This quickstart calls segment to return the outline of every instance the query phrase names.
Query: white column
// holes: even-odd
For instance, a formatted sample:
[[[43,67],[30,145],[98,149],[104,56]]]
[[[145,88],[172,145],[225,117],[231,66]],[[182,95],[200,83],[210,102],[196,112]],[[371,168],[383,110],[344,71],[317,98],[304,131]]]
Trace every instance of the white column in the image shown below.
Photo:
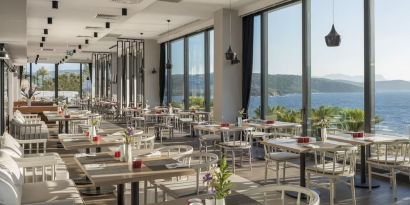
[[[238,112],[242,106],[242,18],[238,16],[238,12],[236,10],[232,10],[232,27],[231,44],[233,51],[237,53],[241,63],[234,65],[225,59],[225,55],[230,43],[230,14],[229,9],[221,9],[214,13],[214,55],[214,84],[215,88],[214,99],[214,116],[217,121],[235,122]]]
[[[143,100],[148,100],[148,104],[152,107],[152,106],[159,105],[160,98],[159,97],[159,77],[160,45],[154,40],[145,40],[144,43],[145,48],[144,59],[145,66],[144,69],[144,89],[145,99]],[[154,75],[152,72],[153,68],[155,68],[157,72]]]

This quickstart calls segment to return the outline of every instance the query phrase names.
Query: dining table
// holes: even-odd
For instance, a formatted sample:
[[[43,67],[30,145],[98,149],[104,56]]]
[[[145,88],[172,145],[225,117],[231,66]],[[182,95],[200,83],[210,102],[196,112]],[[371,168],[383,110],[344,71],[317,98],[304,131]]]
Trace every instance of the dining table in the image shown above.
[[[299,130],[301,127],[301,125],[297,123],[288,122],[278,121],[271,121],[273,122],[259,120],[257,121],[242,122],[242,126],[248,126],[253,127],[259,130],[261,130],[265,132],[271,132],[280,129],[290,129],[294,132],[291,134],[297,135],[299,134]]]
[[[59,112],[55,111],[43,111],[43,115],[46,117],[47,121],[52,122],[58,122],[59,124],[59,133],[62,133],[62,124],[64,121],[65,133],[68,134],[69,132],[69,122],[76,121],[88,120],[89,118],[88,116],[84,115],[68,115],[60,114]]]
[[[325,142],[321,141],[315,141],[311,137],[309,143],[298,143],[296,138],[286,138],[282,139],[272,139],[261,142],[262,144],[274,147],[282,151],[295,153],[299,153],[300,178],[299,185],[306,188],[306,155],[315,149],[325,148],[328,149],[335,149],[341,147],[349,147],[354,146],[349,143],[342,142],[330,140],[326,140]]]
[[[355,180],[355,186],[358,188],[369,188],[369,185],[367,181],[366,174],[367,167],[366,162],[370,155],[370,147],[373,143],[378,142],[391,142],[399,140],[410,140],[405,137],[387,135],[375,134],[369,134],[365,133],[362,137],[354,137],[350,134],[328,134],[327,139],[334,141],[342,142],[351,144],[356,146],[360,146],[360,160],[361,164],[360,169],[360,180]],[[372,188],[377,188],[380,186],[378,183],[372,182]]]
[[[131,183],[131,205],[139,205],[139,185],[140,181],[153,180],[174,177],[190,175],[195,173],[195,170],[189,167],[176,167],[166,166],[179,162],[167,156],[140,156],[138,160],[142,160],[142,166],[139,168],[134,167],[132,162],[122,162],[111,153],[98,153],[94,156],[83,156],[75,157],[76,162],[88,177],[94,186],[98,187],[101,186],[106,186],[117,185],[117,205],[124,205],[125,201],[124,200],[125,183]]]

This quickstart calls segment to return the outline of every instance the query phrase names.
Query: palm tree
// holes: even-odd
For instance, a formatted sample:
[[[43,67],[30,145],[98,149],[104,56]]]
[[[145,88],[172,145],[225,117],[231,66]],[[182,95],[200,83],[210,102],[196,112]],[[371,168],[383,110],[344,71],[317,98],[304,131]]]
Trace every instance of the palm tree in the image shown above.
[[[42,81],[41,82],[43,86],[45,76],[48,76],[49,74],[48,70],[46,68],[42,67],[41,67],[36,73],[37,76],[41,76]]]

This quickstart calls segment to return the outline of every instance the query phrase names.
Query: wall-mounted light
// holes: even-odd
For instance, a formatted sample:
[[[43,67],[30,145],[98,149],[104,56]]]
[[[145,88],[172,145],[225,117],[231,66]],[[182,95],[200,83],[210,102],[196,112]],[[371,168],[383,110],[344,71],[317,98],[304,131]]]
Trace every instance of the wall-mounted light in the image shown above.
[[[87,38],[85,41],[85,44],[89,44],[89,40]]]
[[[110,27],[110,22],[106,22],[105,27],[105,28],[109,29]]]
[[[58,1],[54,0],[52,2],[52,8],[54,9],[58,9]]]
[[[127,8],[122,8],[122,16],[127,16]]]
[[[78,49],[82,49],[82,46],[80,45],[78,45]]]
[[[46,35],[48,35],[48,29],[44,29],[43,33]]]
[[[46,41],[46,37],[42,37],[41,39],[43,43],[44,42]]]
[[[94,32],[94,37],[97,38],[98,36],[98,32]]]
[[[40,43],[40,47],[43,47],[44,44],[42,43]]]
[[[47,19],[47,23],[50,24],[54,23],[53,22],[53,18],[52,17],[48,17]]]

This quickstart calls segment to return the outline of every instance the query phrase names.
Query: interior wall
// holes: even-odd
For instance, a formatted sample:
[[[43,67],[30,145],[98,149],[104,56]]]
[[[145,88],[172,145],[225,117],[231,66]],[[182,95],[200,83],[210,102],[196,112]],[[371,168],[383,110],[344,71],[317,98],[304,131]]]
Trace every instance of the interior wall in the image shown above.
[[[147,101],[150,106],[160,105],[159,87],[159,72],[160,50],[160,44],[158,44],[156,40],[145,40],[144,44],[145,48],[145,63],[144,70],[145,86],[144,84],[145,101]],[[157,72],[153,75],[152,71],[154,67]]]
[[[242,108],[242,18],[238,16],[238,12],[236,10],[232,10],[232,31],[231,40],[230,39],[230,13],[229,9],[222,9],[214,13],[214,55],[214,84],[215,88],[214,97],[214,116],[217,121],[235,122],[236,120],[238,111]],[[231,41],[233,51],[237,53],[241,63],[233,65],[230,63],[232,62],[225,59],[225,53],[229,47],[230,41]]]

